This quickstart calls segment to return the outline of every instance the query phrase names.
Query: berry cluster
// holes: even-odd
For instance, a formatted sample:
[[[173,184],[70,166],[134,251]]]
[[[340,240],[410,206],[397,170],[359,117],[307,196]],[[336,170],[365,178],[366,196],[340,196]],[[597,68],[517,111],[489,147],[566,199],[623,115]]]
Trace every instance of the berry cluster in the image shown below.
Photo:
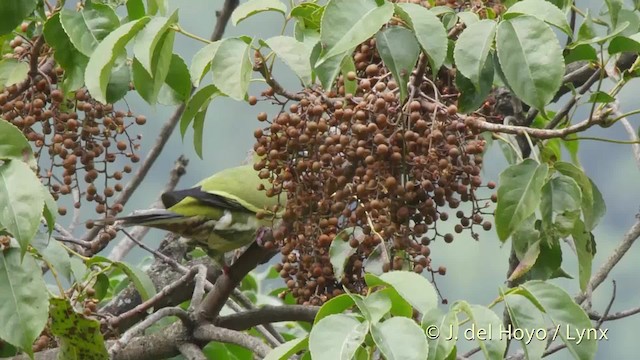
[[[376,52],[375,40],[371,39],[358,47],[353,56],[357,71],[340,76],[333,90],[308,90],[302,93],[302,99],[290,105],[270,120],[265,112],[258,114],[258,120],[267,124],[255,131],[255,152],[264,158],[254,165],[260,177],[271,179],[273,186],[265,189],[267,196],[287,196],[282,225],[272,233],[283,255],[278,271],[299,303],[318,304],[342,292],[342,286],[359,293],[366,291],[363,277],[367,262],[373,256],[382,257],[383,271],[411,268],[419,274],[426,270],[444,275],[447,268],[431,266],[431,247],[439,241],[451,243],[455,234],[441,231],[440,224],[454,218],[449,211],[455,211],[454,233],[469,230],[473,238],[478,239],[476,228],[491,229],[492,224],[483,217],[490,201],[476,197],[476,190],[484,184],[480,176],[485,142],[457,114],[457,91],[453,85],[454,72],[442,70],[436,79],[429,79],[430,71],[423,61],[414,69],[410,99],[400,103],[398,86]],[[348,260],[342,278],[335,278],[329,255],[331,243],[346,238],[356,253]],[[357,81],[356,94],[345,94],[345,81]],[[263,95],[274,100],[273,89],[268,89]],[[491,181],[486,186],[492,189],[496,186]]]
[[[64,87],[65,73],[61,68],[56,68],[49,48],[36,37],[29,39],[25,36],[19,35],[9,42],[14,51],[7,56],[30,63],[32,57],[37,57],[38,72],[30,71],[29,76],[24,82],[12,85],[0,92],[0,116],[22,130],[28,140],[33,144],[38,162],[38,174],[55,199],[76,192],[81,196],[75,198],[74,207],[79,209],[83,200],[95,203],[95,213],[105,214],[109,211],[116,214],[122,211],[122,205],[109,201],[124,188],[120,182],[125,174],[132,171],[131,165],[113,165],[119,157],[127,158],[132,164],[141,160],[136,153],[141,135],[131,137],[130,126],[134,124],[143,125],[147,121],[143,115],[135,116],[130,112],[115,110],[112,104],[103,104],[95,101],[84,88],[70,93]],[[62,205],[57,211],[63,216],[68,212]]]

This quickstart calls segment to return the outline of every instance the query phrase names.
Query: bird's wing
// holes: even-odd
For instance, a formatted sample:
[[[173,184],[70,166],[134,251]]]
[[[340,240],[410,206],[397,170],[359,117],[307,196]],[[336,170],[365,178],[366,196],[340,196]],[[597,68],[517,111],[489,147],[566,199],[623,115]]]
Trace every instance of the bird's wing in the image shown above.
[[[193,198],[203,205],[231,210],[251,213],[252,211],[246,208],[236,201],[214,193],[203,191],[201,187],[195,187],[190,189],[173,191],[163,193],[161,199],[166,209],[169,209],[182,201],[188,197]]]
[[[269,189],[271,185],[268,179],[260,179],[257,172],[254,170],[253,165],[244,165],[239,167],[229,168],[224,170],[202,181],[198,184],[203,191],[225,198],[234,202],[254,213],[263,210],[270,210],[275,205],[284,205],[284,196],[277,197],[267,197],[265,191],[257,189],[260,184]]]

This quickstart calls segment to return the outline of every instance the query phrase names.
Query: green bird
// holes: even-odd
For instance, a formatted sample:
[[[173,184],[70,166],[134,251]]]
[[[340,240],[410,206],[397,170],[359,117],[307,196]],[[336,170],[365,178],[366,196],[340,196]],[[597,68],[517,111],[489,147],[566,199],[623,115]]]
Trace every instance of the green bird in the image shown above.
[[[272,226],[280,221],[280,216],[286,202],[285,196],[267,197],[264,190],[257,188],[261,185],[268,189],[271,185],[267,179],[260,179],[252,164],[226,169],[203,180],[190,189],[166,192],[160,196],[165,209],[154,209],[135,212],[129,216],[116,218],[120,226],[145,226],[170,231],[194,242],[222,265],[226,266],[223,254],[249,244],[262,234],[261,230]],[[265,216],[258,218],[257,212],[263,212]]]

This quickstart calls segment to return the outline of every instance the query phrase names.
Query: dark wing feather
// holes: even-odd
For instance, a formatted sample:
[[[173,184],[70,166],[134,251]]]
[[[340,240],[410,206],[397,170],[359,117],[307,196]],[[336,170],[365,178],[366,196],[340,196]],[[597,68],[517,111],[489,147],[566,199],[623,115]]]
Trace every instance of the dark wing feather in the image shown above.
[[[189,189],[166,192],[162,194],[161,199],[165,208],[169,208],[175,205],[187,197],[193,198],[206,205],[219,208],[250,213],[253,211],[247,209],[237,202],[231,199],[204,191],[202,191],[200,187],[195,187]]]

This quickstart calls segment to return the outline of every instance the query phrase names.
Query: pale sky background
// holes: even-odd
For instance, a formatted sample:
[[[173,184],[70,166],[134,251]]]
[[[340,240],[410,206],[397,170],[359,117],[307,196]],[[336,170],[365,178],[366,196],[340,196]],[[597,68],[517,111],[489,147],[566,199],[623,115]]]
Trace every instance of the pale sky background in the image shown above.
[[[247,150],[253,146],[253,131],[258,125],[255,115],[260,111],[274,113],[278,109],[262,103],[255,107],[228,99],[218,98],[211,105],[207,115],[203,148],[204,159],[199,159],[193,150],[193,133],[188,132],[183,143],[177,130],[174,134],[148,176],[144,184],[126,206],[125,213],[146,207],[155,200],[167,180],[168,171],[180,154],[185,154],[190,160],[186,175],[182,179],[178,187],[187,187],[222,169],[237,165],[245,158]],[[640,171],[634,162],[630,146],[599,142],[587,141],[581,143],[580,159],[587,173],[598,186],[604,197],[608,210],[601,224],[595,231],[598,252],[594,261],[594,269],[604,262],[623,234],[632,224],[640,206],[640,192],[636,189],[640,183]],[[492,232],[482,232],[478,243],[469,236],[457,238],[452,244],[439,244],[431,249],[434,265],[447,265],[447,276],[437,278],[439,288],[450,304],[457,300],[464,299],[471,303],[487,305],[499,295],[498,289],[505,279],[509,246],[501,247],[496,235]],[[594,295],[594,308],[599,312],[603,311],[611,295],[611,279],[617,280],[618,292],[611,312],[623,310],[640,305],[640,289],[637,276],[640,250],[636,244]],[[636,359],[640,353],[640,342],[637,335],[640,330],[640,315],[607,323],[609,341],[601,341],[596,359]],[[221,7],[223,0],[170,0],[171,9],[179,8],[180,25],[191,32],[206,38],[210,35],[215,19],[214,11]],[[160,106],[150,107],[135,94],[131,92],[126,98],[133,111],[147,115],[148,123],[141,129],[144,136],[140,153],[143,157],[153,142],[160,127],[172,112],[173,108]],[[283,16],[273,13],[264,13],[244,21],[237,27],[229,24],[225,37],[245,35],[266,38],[279,34]],[[496,180],[506,164],[496,146],[485,158],[486,167],[483,176],[485,181]],[[193,54],[203,45],[178,34],[174,48],[189,64]],[[638,81],[634,80],[620,96],[622,111],[628,111],[638,104]],[[627,136],[620,124],[608,129],[595,129],[588,131],[588,135],[627,140]],[[298,82],[292,72],[283,65],[277,69],[277,78],[284,86],[294,90],[298,88]],[[577,277],[577,265],[569,248],[564,246],[564,269]],[[577,279],[554,281],[574,296],[578,291]],[[576,1],[581,8],[587,5],[597,14],[603,1]],[[157,244],[164,233],[153,230],[146,238],[146,243]],[[136,263],[147,254],[137,248],[126,260]],[[549,357],[553,359],[571,359],[566,350]],[[587,111],[581,108],[576,115],[576,121],[583,120]],[[252,94],[259,95],[262,84],[252,86]],[[637,130],[640,118],[634,116],[629,119]],[[460,347],[458,354],[465,353],[465,346]],[[482,358],[479,353],[474,358]]]

